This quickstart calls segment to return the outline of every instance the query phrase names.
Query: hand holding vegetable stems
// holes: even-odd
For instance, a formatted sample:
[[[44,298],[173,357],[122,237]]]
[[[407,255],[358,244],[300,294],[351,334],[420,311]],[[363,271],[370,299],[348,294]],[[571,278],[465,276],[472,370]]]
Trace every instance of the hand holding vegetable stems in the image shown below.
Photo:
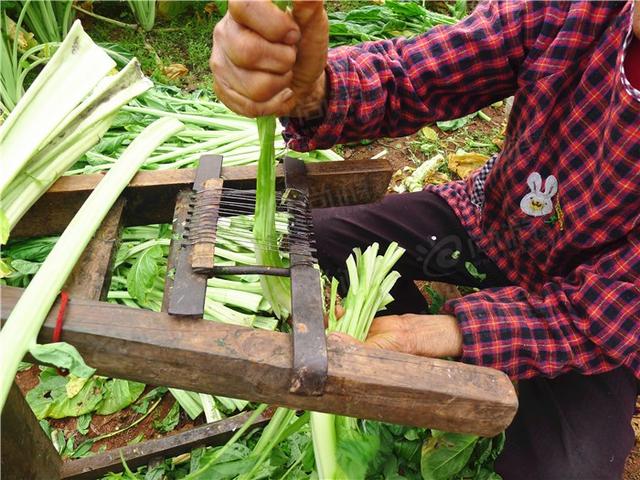
[[[462,353],[462,333],[455,317],[448,315],[430,315],[406,314],[402,315],[392,315],[379,317],[374,320],[364,345],[422,356],[439,358],[446,357],[459,357]],[[360,343],[346,334],[331,334],[348,343]]]
[[[216,26],[213,33],[213,49],[210,61],[210,66],[214,76],[214,90],[219,99],[235,112],[250,117],[273,115],[308,116],[320,110],[324,99],[326,90],[324,69],[327,61],[328,39],[328,22],[322,0],[293,0],[291,13],[282,11],[270,0],[229,0],[227,14]]]

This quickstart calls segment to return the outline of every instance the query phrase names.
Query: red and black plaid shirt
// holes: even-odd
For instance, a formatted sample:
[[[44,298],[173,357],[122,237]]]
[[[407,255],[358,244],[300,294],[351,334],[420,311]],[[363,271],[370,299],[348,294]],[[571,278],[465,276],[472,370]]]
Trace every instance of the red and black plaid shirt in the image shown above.
[[[631,33],[632,2],[584,2],[492,2],[480,4],[473,14],[457,25],[437,27],[411,41],[403,38],[332,50],[327,68],[329,89],[325,118],[308,123],[291,119],[285,133],[294,149],[309,150],[366,138],[409,135],[425,124],[466,115],[506,97],[515,96],[503,150],[487,168],[462,181],[430,188],[448,201],[478,245],[505,271],[515,286],[483,290],[448,302],[446,309],[457,316],[464,334],[463,361],[501,369],[516,379],[539,375],[552,377],[573,369],[591,375],[625,365],[640,379],[640,93],[628,82],[623,65]]]

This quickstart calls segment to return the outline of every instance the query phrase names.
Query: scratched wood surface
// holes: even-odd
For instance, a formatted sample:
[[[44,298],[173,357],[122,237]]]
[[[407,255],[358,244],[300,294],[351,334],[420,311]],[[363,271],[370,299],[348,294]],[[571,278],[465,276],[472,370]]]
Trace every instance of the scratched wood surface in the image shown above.
[[[282,405],[294,408],[327,412],[388,422],[484,435],[495,435],[511,422],[517,407],[517,398],[507,375],[492,369],[374,349],[344,345],[328,339],[329,370],[324,395],[318,397],[293,395],[289,392],[292,358],[290,338],[287,334],[257,330],[202,320],[180,320],[169,315],[87,300],[72,300],[68,307],[65,323],[65,340],[77,347],[87,362],[103,375],[245,399]],[[3,287],[1,293],[1,318],[6,319],[21,293],[20,289]],[[38,339],[44,343],[50,341],[57,309],[55,305]]]

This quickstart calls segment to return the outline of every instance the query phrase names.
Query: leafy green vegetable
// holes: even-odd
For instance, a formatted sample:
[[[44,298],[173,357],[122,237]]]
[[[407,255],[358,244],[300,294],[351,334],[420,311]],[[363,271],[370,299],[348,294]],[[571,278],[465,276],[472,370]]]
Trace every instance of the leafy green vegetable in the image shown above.
[[[421,469],[422,475],[424,480],[449,480],[455,477],[465,466],[469,460],[479,437],[472,435],[434,431],[432,436],[424,445],[422,450]]]
[[[133,299],[138,301],[143,304],[147,303],[148,294],[152,291],[160,270],[158,262],[163,256],[163,250],[159,245],[155,245],[145,250],[136,258],[129,271],[127,278],[127,289]]]
[[[350,44],[386,39],[399,36],[410,37],[421,34],[433,27],[440,24],[452,24],[457,22],[457,18],[431,11],[417,3],[392,0],[386,0],[385,2],[375,5],[365,5],[349,11],[337,11],[329,14],[330,36],[331,46]]]
[[[176,428],[179,422],[180,411],[179,402],[174,402],[171,408],[167,414],[162,420],[158,421],[154,421],[153,425],[155,429],[161,432],[165,433],[171,431]]]
[[[465,267],[469,274],[474,278],[481,282],[485,280],[487,275],[488,274],[479,272],[477,268],[472,262],[466,261],[465,263]]]
[[[105,381],[103,394],[104,400],[96,409],[96,413],[102,415],[106,415],[114,413],[121,410],[136,401],[140,396],[144,390],[145,386],[144,384],[127,380],[115,379]]]
[[[90,424],[92,419],[92,415],[88,413],[81,415],[77,418],[76,425],[76,429],[80,434],[85,435],[88,433]]]

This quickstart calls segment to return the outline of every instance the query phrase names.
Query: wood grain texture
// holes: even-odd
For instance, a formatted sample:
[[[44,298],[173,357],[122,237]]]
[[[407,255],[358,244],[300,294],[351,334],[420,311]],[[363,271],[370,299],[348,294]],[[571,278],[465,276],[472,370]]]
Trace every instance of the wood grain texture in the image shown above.
[[[3,480],[50,480],[59,478],[59,474],[62,462],[51,441],[45,434],[16,384],[14,383],[11,388],[7,401],[2,411],[0,432],[1,442],[0,469]]]
[[[385,194],[393,170],[385,159],[376,160],[311,163],[307,165],[311,206],[315,208],[374,202]],[[144,171],[137,174],[124,192],[127,203],[127,214],[124,220],[126,226],[171,222],[178,192],[193,185],[196,169]],[[12,238],[60,234],[104,175],[94,174],[62,177],[35,204],[12,231]],[[225,181],[225,186],[235,188],[251,188],[255,185],[256,167],[223,167],[221,176]],[[278,188],[282,188],[284,181],[282,165],[277,168]]]
[[[243,426],[253,412],[246,412],[213,423],[202,425],[186,431],[156,439],[147,440],[141,443],[107,451],[103,453],[82,459],[68,461],[63,464],[61,472],[61,478],[72,480],[92,480],[108,473],[122,471],[122,457],[126,461],[128,466],[133,470],[159,457],[171,457],[186,453],[197,447],[222,445],[232,436],[235,431]],[[266,412],[254,421],[255,426],[264,425],[271,416]]]
[[[233,326],[204,320],[180,320],[169,315],[87,300],[71,299],[65,323],[65,339],[78,348],[84,359],[102,375],[280,405],[292,408],[329,412],[355,417],[490,436],[499,433],[510,423],[517,409],[517,400],[513,386],[505,374],[492,369],[374,349],[342,344],[329,337],[328,342],[329,369],[324,395],[318,397],[293,395],[289,392],[292,358],[290,338],[286,334]],[[21,294],[21,289],[3,287],[1,293],[1,318],[6,319]],[[41,343],[50,342],[58,305],[54,306],[38,338]]]
[[[82,255],[71,274],[63,289],[73,297],[100,300],[104,300],[109,289],[113,263],[119,243],[119,236],[122,225],[122,216],[125,203],[124,199],[120,198],[116,201]]]

